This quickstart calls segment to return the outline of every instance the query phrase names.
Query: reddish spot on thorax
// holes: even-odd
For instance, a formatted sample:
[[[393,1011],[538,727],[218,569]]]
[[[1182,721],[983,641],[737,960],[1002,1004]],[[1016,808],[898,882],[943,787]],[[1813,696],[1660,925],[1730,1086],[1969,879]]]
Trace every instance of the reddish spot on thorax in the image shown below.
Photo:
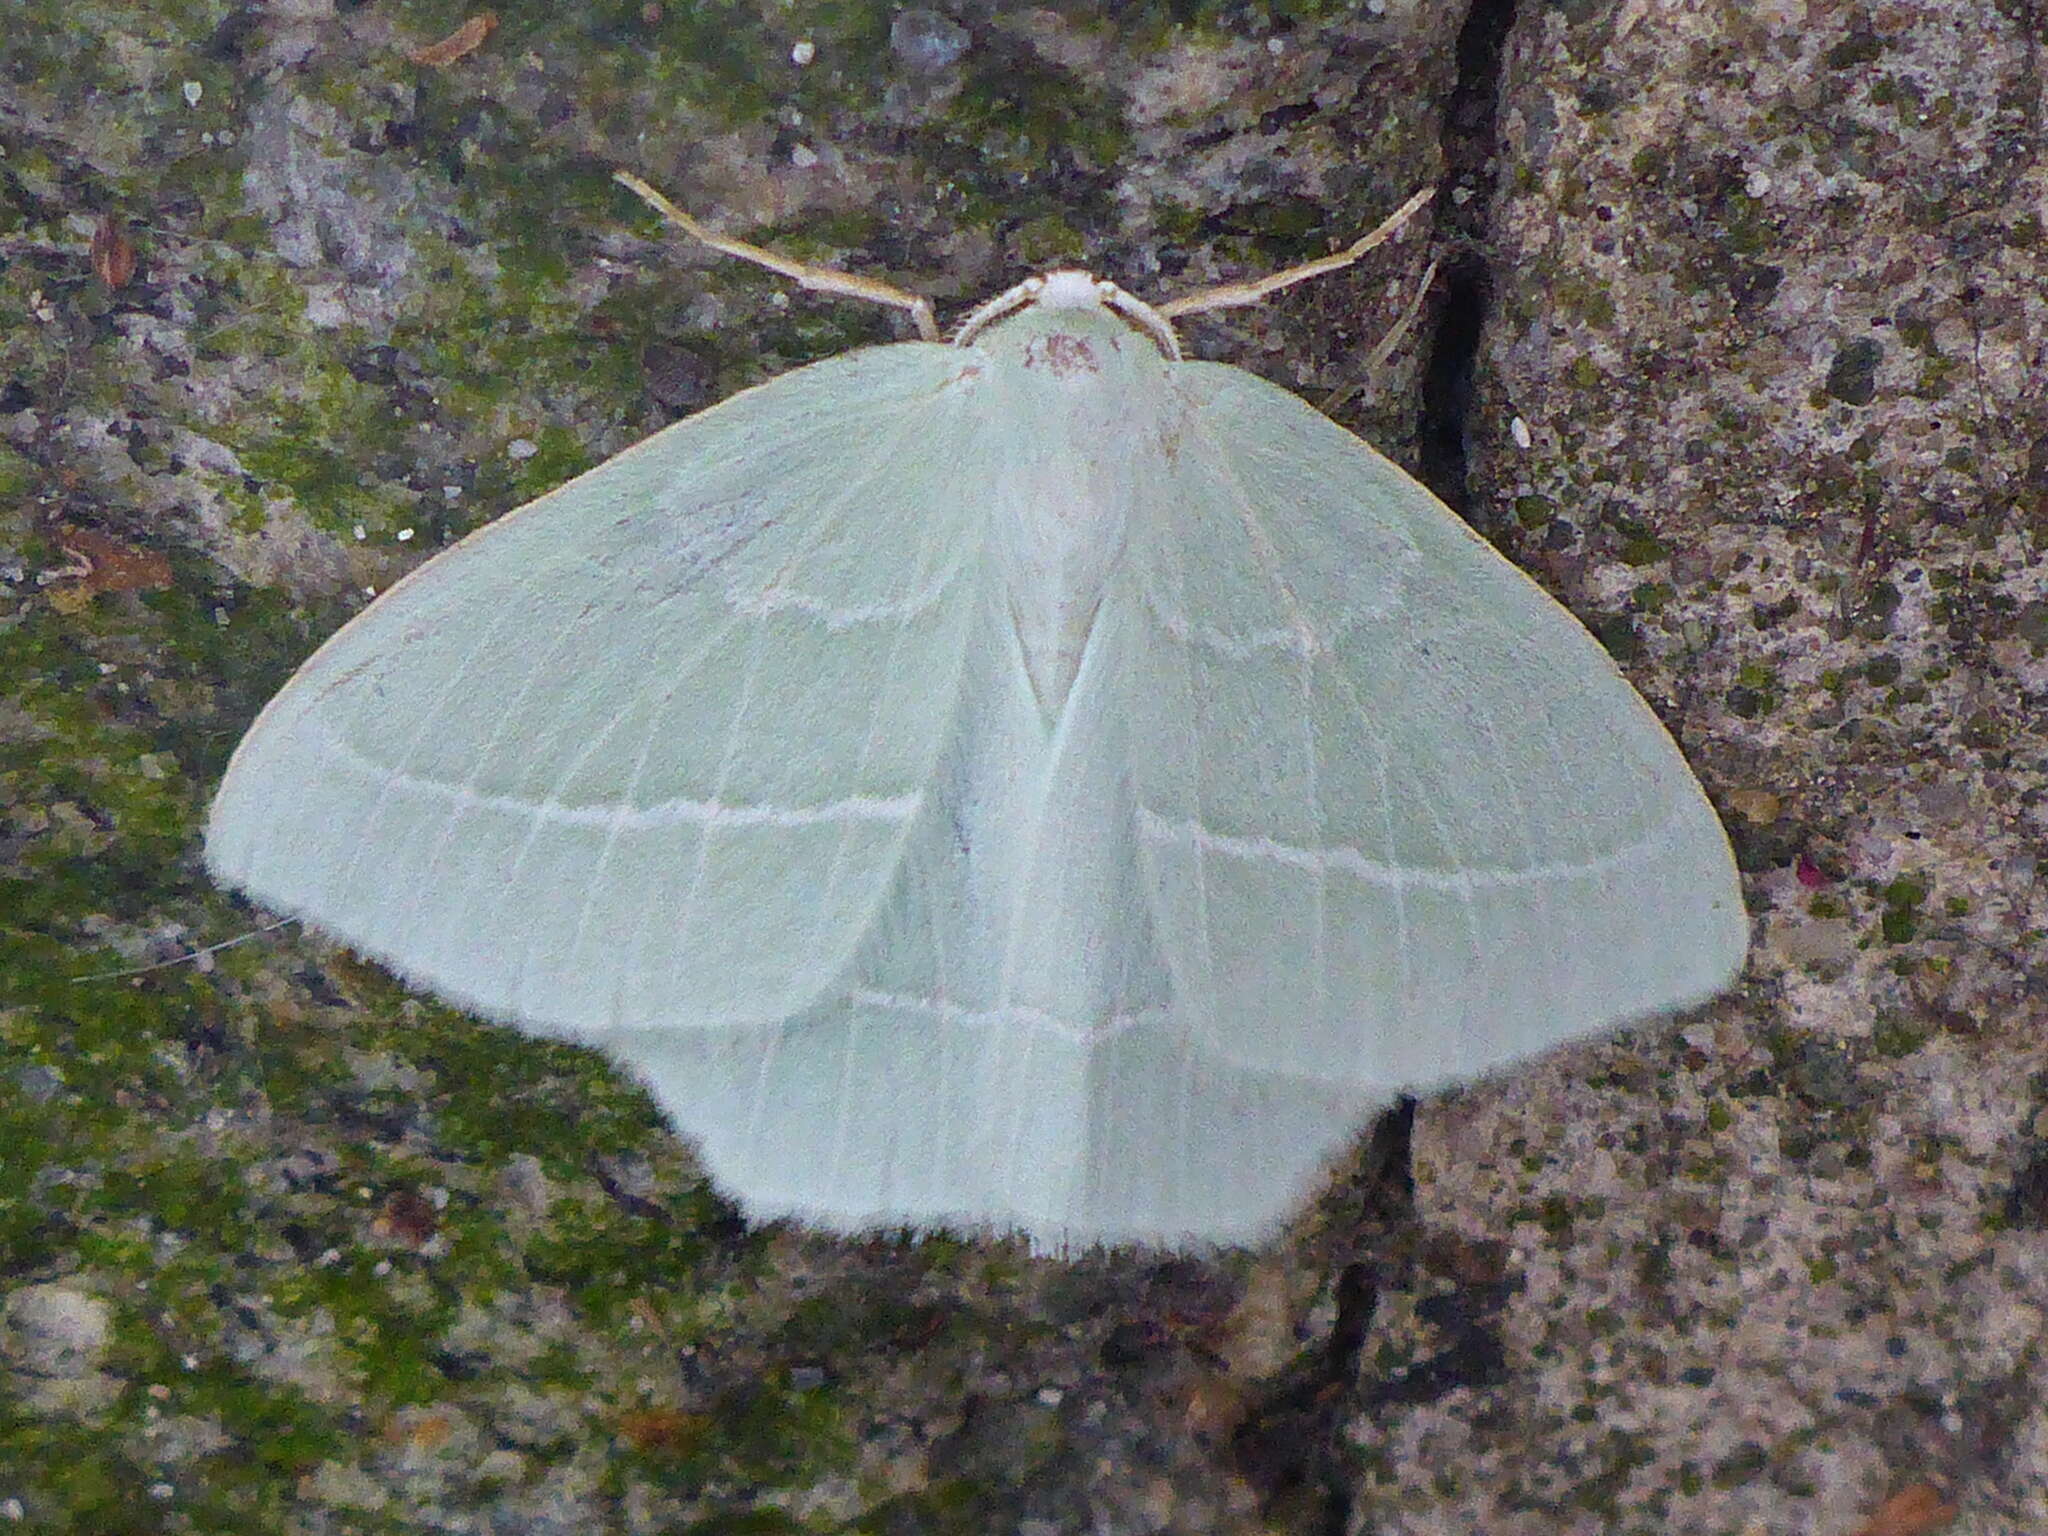
[[[1024,355],[1024,366],[1028,368],[1043,368],[1055,377],[1064,378],[1078,374],[1099,372],[1100,368],[1091,343],[1083,337],[1054,333],[1029,342]]]

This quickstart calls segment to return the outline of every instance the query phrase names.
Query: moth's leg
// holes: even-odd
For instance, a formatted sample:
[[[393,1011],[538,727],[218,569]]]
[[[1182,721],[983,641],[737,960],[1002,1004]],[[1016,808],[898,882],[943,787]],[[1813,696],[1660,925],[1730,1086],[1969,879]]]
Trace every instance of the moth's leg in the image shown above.
[[[1431,289],[1439,264],[1432,259],[1417,285],[1414,292],[1393,325],[1375,346],[1357,372],[1359,381],[1333,391],[1322,399],[1319,408],[1326,414],[1332,413],[1358,395],[1385,363],[1414,324]]]

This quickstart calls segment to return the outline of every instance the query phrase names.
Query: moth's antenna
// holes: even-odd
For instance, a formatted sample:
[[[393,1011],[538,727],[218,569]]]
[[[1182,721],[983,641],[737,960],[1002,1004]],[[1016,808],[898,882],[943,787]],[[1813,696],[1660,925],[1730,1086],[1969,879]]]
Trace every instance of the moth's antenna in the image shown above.
[[[1196,292],[1157,306],[1157,313],[1168,320],[1189,314],[1259,303],[1273,293],[1300,282],[1350,266],[1375,247],[1392,238],[1418,209],[1434,196],[1434,187],[1422,187],[1378,226],[1343,250],[1257,279],[1221,285]]]
[[[882,281],[802,262],[749,243],[714,233],[653,187],[627,170],[614,170],[613,179],[630,190],[693,239],[718,252],[739,258],[792,279],[803,289],[861,299],[908,311],[922,339],[935,342],[942,339],[929,300]]]

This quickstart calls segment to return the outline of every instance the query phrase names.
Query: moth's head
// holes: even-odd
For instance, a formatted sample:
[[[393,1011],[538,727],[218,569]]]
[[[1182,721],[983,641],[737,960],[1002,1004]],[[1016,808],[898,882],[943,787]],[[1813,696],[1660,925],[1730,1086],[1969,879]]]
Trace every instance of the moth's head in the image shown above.
[[[1128,297],[1113,283],[1080,269],[1061,269],[1042,274],[1031,281],[1037,285],[1032,301],[1038,308],[1055,309],[1114,307],[1111,296]]]
[[[1057,319],[1056,330],[1067,327],[1071,334],[1097,329],[1086,318],[1094,315],[1109,323],[1099,328],[1105,336],[1136,334],[1146,338],[1166,360],[1178,362],[1183,356],[1168,320],[1156,309],[1111,282],[1079,269],[1060,269],[1029,278],[976,309],[961,324],[954,337],[955,346],[979,345],[993,328],[1014,328],[1022,317],[1033,315]]]

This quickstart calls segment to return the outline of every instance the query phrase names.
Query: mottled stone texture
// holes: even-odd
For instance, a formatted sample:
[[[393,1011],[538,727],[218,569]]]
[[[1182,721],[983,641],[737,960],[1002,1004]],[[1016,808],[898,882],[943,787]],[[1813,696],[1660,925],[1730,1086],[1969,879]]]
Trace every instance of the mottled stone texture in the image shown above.
[[[1481,350],[1473,425],[1474,506],[1621,651],[1687,747],[1728,820],[1761,924],[1745,994],[1678,1031],[1653,1031],[1424,1108],[1416,1135],[1425,1209],[1468,1238],[1507,1237],[1520,1293],[1501,1317],[1513,1387],[1350,1426],[1373,1474],[1354,1514],[1358,1530],[1853,1530],[1885,1496],[1924,1479],[1943,1484],[1986,1532],[2048,1528],[2048,1420],[2037,1390],[2048,1268],[2039,1194],[2048,986],[2041,857],[2048,844],[2048,299],[2040,51],[2048,11],[2000,4],[1631,5],[1558,7],[1522,17],[1507,55],[1491,239],[1495,310]]]
[[[1634,0],[1465,13],[1447,4],[1085,8],[511,3],[471,52],[413,57],[473,19],[452,0],[21,1],[0,32],[0,1370],[0,1514],[36,1531],[370,1532],[1381,1533],[1834,1532],[1951,1498],[1975,1532],[2048,1530],[2041,1335],[2048,1306],[2048,899],[2041,878],[2048,701],[2048,248],[2038,0],[1825,4]],[[271,932],[195,965],[74,983],[242,934],[256,920],[206,884],[195,850],[209,788],[254,709],[371,586],[677,415],[822,354],[899,334],[899,321],[673,245],[608,177],[619,163],[734,232],[921,289],[953,313],[1036,267],[1081,263],[1154,297],[1319,255],[1440,177],[1432,231],[1270,306],[1194,322],[1187,343],[1290,385],[1411,464],[1597,629],[1686,745],[1738,844],[1760,937],[1745,986],[1715,1007],[1428,1101],[1368,1133],[1325,1197],[1260,1254],[1030,1259],[1019,1245],[943,1237],[850,1243],[736,1223],[642,1093],[591,1055],[475,1025],[304,936]],[[1443,260],[1431,302],[1370,377],[1432,254]]]

